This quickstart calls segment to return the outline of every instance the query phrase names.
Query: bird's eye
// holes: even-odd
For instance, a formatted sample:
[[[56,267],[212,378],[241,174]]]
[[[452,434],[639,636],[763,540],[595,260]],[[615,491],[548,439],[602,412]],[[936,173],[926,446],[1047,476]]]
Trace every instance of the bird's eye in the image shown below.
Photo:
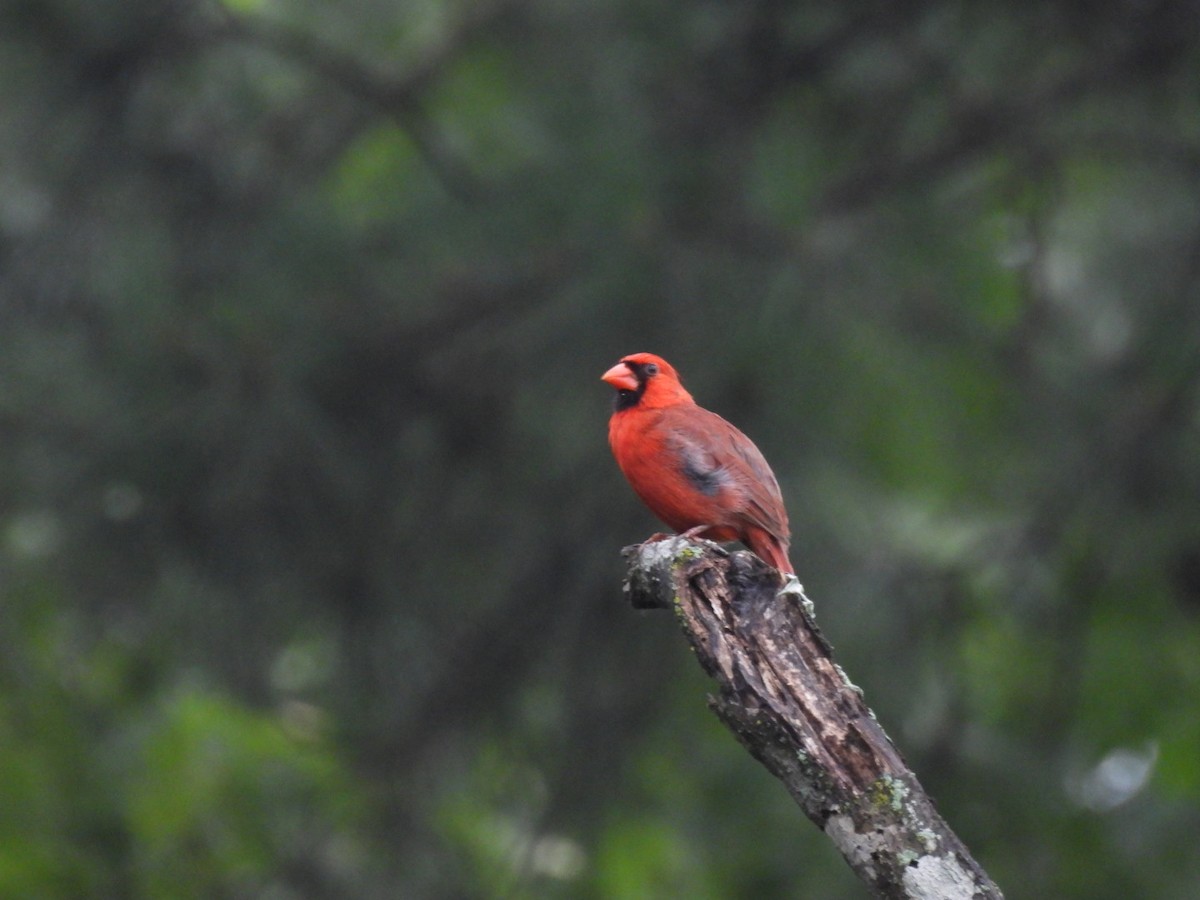
[[[645,366],[645,372],[648,376],[652,376],[658,373],[659,367],[654,363],[650,363]]]

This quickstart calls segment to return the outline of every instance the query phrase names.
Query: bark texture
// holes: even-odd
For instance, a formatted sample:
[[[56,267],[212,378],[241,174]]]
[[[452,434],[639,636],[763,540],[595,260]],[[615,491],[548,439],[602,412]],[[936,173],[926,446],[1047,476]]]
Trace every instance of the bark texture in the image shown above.
[[[795,579],[787,580],[751,553],[728,553],[713,543],[675,538],[626,548],[629,569],[624,587],[634,607],[673,609],[702,666],[721,686],[709,704],[747,750],[783,783],[807,815],[837,847],[850,866],[878,897],[953,900],[1002,898],[1002,894],[943,819],[862,698],[862,693],[833,660],[832,649],[815,624],[812,605]]]

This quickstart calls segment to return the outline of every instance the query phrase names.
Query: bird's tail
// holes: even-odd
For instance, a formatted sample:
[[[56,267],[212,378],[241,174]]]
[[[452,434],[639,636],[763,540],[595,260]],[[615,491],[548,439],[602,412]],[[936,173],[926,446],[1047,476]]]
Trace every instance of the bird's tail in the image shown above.
[[[766,532],[755,531],[750,534],[746,542],[750,549],[766,562],[778,569],[785,574],[794,574],[794,569],[788,557],[787,544]]]

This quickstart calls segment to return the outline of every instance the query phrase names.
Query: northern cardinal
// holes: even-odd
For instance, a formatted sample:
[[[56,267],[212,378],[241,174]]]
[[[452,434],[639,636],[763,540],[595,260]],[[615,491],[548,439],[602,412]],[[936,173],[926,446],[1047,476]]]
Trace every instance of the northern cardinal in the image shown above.
[[[656,516],[677,532],[718,541],[741,541],[762,559],[787,574],[794,571],[787,554],[790,538],[787,516],[778,483],[761,452],[744,433],[718,415],[697,405],[670,364],[654,354],[639,353],[624,357],[601,377],[617,391],[609,427],[609,440],[616,462],[636,493]]]

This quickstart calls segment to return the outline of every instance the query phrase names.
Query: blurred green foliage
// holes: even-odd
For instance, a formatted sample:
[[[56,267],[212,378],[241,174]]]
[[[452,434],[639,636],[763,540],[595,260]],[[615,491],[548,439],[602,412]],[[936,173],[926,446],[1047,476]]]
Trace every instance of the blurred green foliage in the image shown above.
[[[0,786],[4,814],[0,821],[0,891],[5,896],[120,896],[205,897],[229,894],[265,894],[310,882],[353,891],[367,853],[364,791],[328,740],[321,710],[294,700],[273,713],[253,710],[181,671],[162,678],[165,661],[117,633],[98,641],[47,585],[30,584],[6,593],[5,609],[13,617],[2,670],[4,705],[0,713],[0,752],[4,761]]]
[[[864,897],[834,850],[704,708],[705,683],[668,617],[634,614],[621,600],[619,548],[656,530],[607,457],[604,369],[626,352],[652,350],[672,359],[697,397],[751,433],[780,475],[795,531],[792,556],[843,663],[955,828],[1010,896],[1194,898],[1200,889],[1200,515],[1200,146],[1196,4],[1163,0],[1107,4],[663,3],[233,0],[14,0],[0,9],[0,894],[7,897]]]

